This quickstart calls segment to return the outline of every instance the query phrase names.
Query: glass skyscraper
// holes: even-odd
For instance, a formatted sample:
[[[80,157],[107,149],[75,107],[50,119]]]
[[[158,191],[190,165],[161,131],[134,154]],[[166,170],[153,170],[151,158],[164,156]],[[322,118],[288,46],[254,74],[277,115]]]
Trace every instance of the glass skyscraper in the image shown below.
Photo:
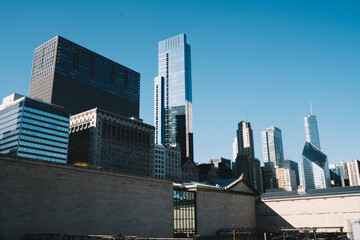
[[[57,36],[45,43],[35,49],[32,70],[29,97],[39,98],[45,101],[58,105],[63,106],[65,110],[72,114],[76,114],[97,107],[121,115],[129,117],[134,116],[139,118],[140,74],[113,61],[59,36]]]
[[[262,132],[262,141],[263,155],[264,163],[268,163],[272,165],[272,167],[277,168],[282,168],[284,165],[284,155],[283,151],[282,134],[280,129],[274,126],[273,126],[269,128]]]
[[[69,128],[69,114],[64,111],[61,107],[14,93],[8,97],[4,98],[3,103],[0,107],[0,153],[55,162],[63,163],[67,163],[68,136]]]
[[[305,189],[310,189],[327,188],[330,184],[330,177],[329,166],[326,154],[320,150],[320,142],[316,117],[311,110],[311,114],[307,117],[304,118],[304,123],[306,140],[302,155],[302,160],[300,164],[300,178],[302,184]]]
[[[315,146],[320,149],[321,149],[320,144],[318,128],[316,117],[316,116],[311,113],[309,116],[304,118],[305,133],[306,137],[306,142],[312,143]]]
[[[158,75],[155,79],[154,84],[154,111],[155,141],[156,144],[171,145],[180,145],[181,151],[181,157],[182,163],[189,159],[193,160],[193,135],[192,112],[192,90],[191,67],[191,52],[190,45],[187,43],[185,34],[181,34],[159,42],[158,57]]]

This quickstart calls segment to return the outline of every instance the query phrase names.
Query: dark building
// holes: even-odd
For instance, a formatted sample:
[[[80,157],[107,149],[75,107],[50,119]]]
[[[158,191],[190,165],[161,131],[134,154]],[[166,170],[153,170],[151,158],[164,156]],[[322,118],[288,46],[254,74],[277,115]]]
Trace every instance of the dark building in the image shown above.
[[[202,164],[198,165],[199,173],[199,181],[202,182],[206,181],[210,181],[218,179],[218,169],[214,166],[215,165],[211,163],[209,164]]]
[[[261,172],[260,161],[255,158],[254,146],[253,133],[250,122],[241,121],[238,125],[237,133],[235,141],[237,145],[236,152],[237,156],[235,160],[236,164],[236,173],[237,171],[236,177],[243,176],[246,181],[254,187],[257,191],[262,192],[263,190],[262,176]]]
[[[128,117],[132,116],[139,117],[140,74],[132,70],[59,36],[57,36],[35,49],[33,63],[29,96],[42,99],[43,100],[58,105],[63,106],[65,110],[72,114],[83,112],[96,107]]]
[[[284,166],[287,170],[288,169],[295,171],[296,177],[296,182],[297,186],[300,185],[299,173],[298,164],[297,162],[290,160],[285,160],[284,162]]]
[[[70,121],[69,147],[68,158],[68,163],[85,163],[92,166],[107,170],[151,176],[151,165],[154,160],[154,127],[144,123],[140,119],[128,118],[96,108],[76,115],[71,116]]]

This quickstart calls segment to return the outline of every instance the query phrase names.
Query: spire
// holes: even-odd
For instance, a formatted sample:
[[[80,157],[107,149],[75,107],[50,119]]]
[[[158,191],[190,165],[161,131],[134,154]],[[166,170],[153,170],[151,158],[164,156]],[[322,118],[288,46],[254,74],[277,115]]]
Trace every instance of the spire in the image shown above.
[[[314,115],[312,113],[312,103],[310,99],[310,115]]]

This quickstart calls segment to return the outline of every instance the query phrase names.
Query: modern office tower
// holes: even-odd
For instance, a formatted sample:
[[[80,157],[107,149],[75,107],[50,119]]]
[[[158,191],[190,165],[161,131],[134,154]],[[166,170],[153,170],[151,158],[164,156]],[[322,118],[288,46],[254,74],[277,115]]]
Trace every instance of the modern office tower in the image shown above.
[[[69,128],[69,114],[64,111],[61,107],[36,99],[31,98],[15,93],[9,96],[4,98],[1,106],[0,104],[0,153],[55,162],[63,163],[67,163],[68,136]]]
[[[212,158],[207,161],[209,162],[207,163],[212,164],[210,163],[215,164],[213,165],[217,168],[219,168],[219,163],[223,163],[224,165],[230,169],[231,169],[231,160],[229,159],[224,158],[220,157],[221,158]]]
[[[293,170],[295,173],[296,180],[296,184],[297,186],[300,185],[299,172],[298,163],[294,161],[290,160],[284,160],[284,167],[287,169]]]
[[[351,161],[346,163],[348,171],[349,179],[350,186],[359,186],[360,184],[360,161],[356,159],[355,159]]]
[[[311,114],[307,117],[304,118],[305,133],[306,137],[306,142],[312,143],[315,146],[319,149],[321,149],[320,144],[320,142],[318,128],[316,117],[315,114],[314,116],[311,110]]]
[[[71,116],[70,121],[69,147],[68,158],[68,163],[84,163],[107,170],[119,172],[125,172],[134,174],[152,176],[151,167],[154,160],[154,127],[144,123],[139,119],[133,117],[129,118],[105,111],[98,108],[95,108],[90,110]]]
[[[343,170],[342,166],[334,164],[329,164],[330,175],[331,183],[332,186],[342,186],[342,180],[344,177]]]
[[[234,138],[233,147],[233,161],[235,162],[238,152],[238,142],[237,137]]]
[[[295,171],[289,169],[283,168],[276,168],[275,171],[275,176],[277,184],[277,188],[279,188],[288,191],[293,191],[297,189],[296,178]]]
[[[181,179],[181,157],[180,148],[178,147],[166,147],[162,145],[155,144],[155,152],[154,163],[152,167],[153,176],[160,178],[170,179],[174,181],[180,181]]]
[[[330,186],[330,175],[328,162],[326,154],[320,150],[320,143],[317,123],[316,116],[312,114],[312,107],[311,112],[309,116],[304,118],[304,122],[305,130],[306,140],[302,155],[303,160],[300,164],[300,176],[303,188],[308,189],[326,188],[326,187]]]
[[[47,42],[36,48],[34,54],[29,96],[42,99],[47,102],[62,106],[73,115],[96,107],[128,117],[134,116],[139,118],[140,74],[111,60],[78,45],[60,36],[57,36]]]
[[[278,127],[272,126],[261,133],[262,137],[262,141],[263,155],[264,163],[269,163],[275,168],[282,168],[284,165],[284,155],[283,151],[282,136],[281,131]]]
[[[190,45],[187,43],[185,34],[181,34],[159,42],[158,57],[158,75],[155,79],[154,84],[154,114],[155,136],[155,141],[157,144],[170,145],[180,145],[182,164],[189,159],[193,161],[193,135],[192,112],[192,90]]]
[[[300,176],[302,184],[304,189],[312,189],[327,188],[330,184],[330,176],[327,157],[322,151],[312,144],[306,141],[302,154],[303,160],[300,165],[300,170],[301,174]]]

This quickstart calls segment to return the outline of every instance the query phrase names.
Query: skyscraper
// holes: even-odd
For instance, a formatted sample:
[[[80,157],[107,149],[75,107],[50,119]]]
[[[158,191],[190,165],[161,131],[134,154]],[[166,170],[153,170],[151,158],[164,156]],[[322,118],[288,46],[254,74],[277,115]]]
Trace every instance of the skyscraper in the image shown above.
[[[302,185],[306,189],[310,189],[327,188],[330,184],[330,175],[328,162],[326,154],[320,150],[320,142],[316,117],[312,112],[312,108],[310,103],[310,108],[311,112],[309,116],[304,118],[304,123],[306,140],[302,155],[303,160],[300,164],[300,176]]]
[[[312,106],[311,108],[311,112],[309,116],[304,118],[304,125],[305,129],[306,141],[307,142],[311,143],[319,149],[321,149],[320,144],[320,142],[318,128],[316,117],[312,112]]]
[[[282,168],[284,165],[284,155],[283,151],[282,136],[281,131],[278,127],[273,126],[269,128],[262,132],[262,139],[263,157],[265,165],[267,163],[271,165],[272,167],[277,168]]]
[[[192,90],[191,67],[191,54],[190,45],[187,43],[185,34],[181,34],[159,42],[158,57],[158,75],[154,81],[154,111],[155,141],[156,144],[171,145],[180,145],[181,153],[181,159],[182,163],[188,160],[193,160],[193,135],[192,112]]]
[[[330,175],[327,157],[322,151],[312,144],[306,141],[302,154],[303,160],[300,164],[300,171],[301,173],[300,178],[304,189],[312,189],[327,188],[330,184]]]
[[[241,121],[238,125],[237,134],[237,149],[236,166],[237,176],[243,175],[244,179],[245,179],[260,192],[262,192],[262,178],[261,174],[260,161],[255,158],[254,146],[253,133],[250,122]]]
[[[72,114],[83,112],[96,107],[128,117],[134,116],[139,118],[140,74],[111,60],[78,45],[60,36],[57,36],[35,49],[32,70],[29,96],[42,99],[47,102],[62,106],[67,111]]]

